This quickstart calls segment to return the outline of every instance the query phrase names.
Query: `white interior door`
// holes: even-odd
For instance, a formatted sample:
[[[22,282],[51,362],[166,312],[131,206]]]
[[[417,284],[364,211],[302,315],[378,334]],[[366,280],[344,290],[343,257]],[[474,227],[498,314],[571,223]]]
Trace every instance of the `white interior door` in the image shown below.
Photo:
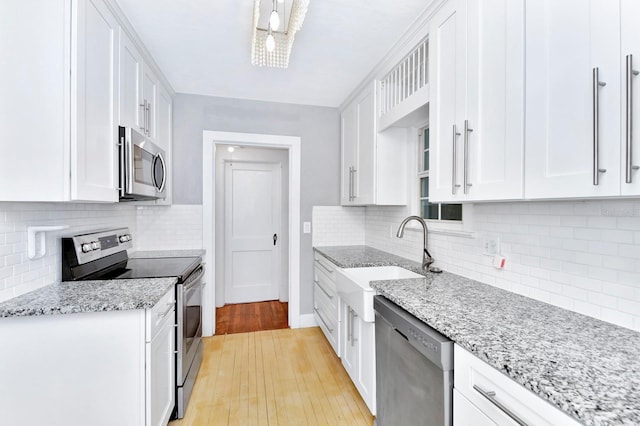
[[[225,163],[225,303],[244,303],[278,299],[281,274],[280,254],[281,194],[281,174],[280,165],[275,163]]]

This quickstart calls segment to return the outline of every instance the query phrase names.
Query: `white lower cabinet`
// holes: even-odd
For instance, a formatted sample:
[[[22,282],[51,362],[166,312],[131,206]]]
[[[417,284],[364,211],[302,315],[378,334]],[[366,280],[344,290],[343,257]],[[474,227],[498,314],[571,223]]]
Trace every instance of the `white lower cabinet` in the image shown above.
[[[550,426],[560,425],[567,426],[579,426],[578,422],[513,380],[509,378],[456,344],[454,348],[454,425],[458,426],[479,425],[495,425],[515,426],[519,424]]]
[[[374,416],[376,413],[376,408],[375,339],[375,322],[364,322],[356,311],[349,305],[340,300],[340,315],[342,322],[340,337],[342,352],[342,363],[367,406]]]
[[[339,335],[340,325],[340,319],[338,305],[338,299],[335,282],[335,267],[328,259],[315,252],[314,273],[314,314],[317,324],[318,324],[337,355],[341,357],[341,351]]]
[[[453,421],[453,426],[494,426],[497,424],[488,417],[454,388],[453,395],[454,412]]]
[[[91,426],[163,426],[167,424],[175,403],[175,357],[173,352],[175,339],[175,291],[172,287],[153,308],[148,309],[20,317],[0,318],[0,342],[10,342],[13,350],[0,350],[0,403],[1,423],[9,425]]]

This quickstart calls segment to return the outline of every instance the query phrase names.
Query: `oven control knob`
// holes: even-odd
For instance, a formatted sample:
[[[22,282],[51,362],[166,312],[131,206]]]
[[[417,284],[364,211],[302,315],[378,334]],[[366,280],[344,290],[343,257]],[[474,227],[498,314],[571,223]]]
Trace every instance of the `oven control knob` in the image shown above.
[[[129,241],[129,239],[128,235],[124,234],[119,237],[119,242],[123,243]]]
[[[88,253],[86,252],[92,251],[92,244],[90,243],[84,243],[81,245],[81,249],[83,253]]]
[[[98,241],[95,241],[91,242],[91,244],[92,250],[96,250],[100,249],[100,243]]]

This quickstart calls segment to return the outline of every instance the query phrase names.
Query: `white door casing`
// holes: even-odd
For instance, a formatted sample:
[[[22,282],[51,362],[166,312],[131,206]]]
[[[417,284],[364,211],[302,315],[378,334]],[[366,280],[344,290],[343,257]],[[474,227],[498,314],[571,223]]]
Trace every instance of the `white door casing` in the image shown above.
[[[289,218],[288,231],[289,252],[288,273],[288,323],[291,328],[308,327],[316,324],[313,314],[300,315],[300,251],[301,229],[300,192],[301,138],[296,136],[273,135],[216,131],[204,130],[203,135],[203,247],[205,251],[204,259],[207,265],[214,265],[216,253],[215,246],[215,205],[216,201],[214,195],[216,166],[213,160],[218,145],[238,145],[270,148],[281,148],[289,150],[288,205],[288,212]],[[216,296],[214,286],[206,286],[203,293],[203,336],[209,336],[215,334],[215,310]],[[209,267],[205,273],[207,282],[214,282],[214,268]]]
[[[274,235],[280,236],[281,212],[281,166],[276,163],[268,163],[226,162],[225,167],[225,299],[226,303],[246,303],[278,299],[281,275],[280,250],[281,242],[274,240]]]

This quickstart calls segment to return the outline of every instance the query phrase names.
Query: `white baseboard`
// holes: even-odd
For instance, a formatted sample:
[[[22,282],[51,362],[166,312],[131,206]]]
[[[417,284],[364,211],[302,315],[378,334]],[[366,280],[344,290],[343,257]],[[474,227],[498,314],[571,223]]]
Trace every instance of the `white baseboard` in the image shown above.
[[[315,316],[314,314],[301,314],[299,317],[299,328],[301,328],[314,327],[318,325],[316,321]]]

